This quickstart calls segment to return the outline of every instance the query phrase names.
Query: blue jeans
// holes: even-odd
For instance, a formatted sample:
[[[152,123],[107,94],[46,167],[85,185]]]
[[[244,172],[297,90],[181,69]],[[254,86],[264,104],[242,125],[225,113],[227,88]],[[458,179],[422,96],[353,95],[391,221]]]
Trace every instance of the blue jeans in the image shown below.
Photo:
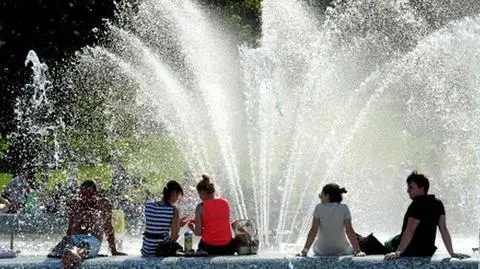
[[[92,258],[98,256],[100,250],[101,242],[95,236],[86,234],[76,234],[71,236],[72,240],[72,243],[77,247],[89,246],[88,247],[88,253],[87,258]]]

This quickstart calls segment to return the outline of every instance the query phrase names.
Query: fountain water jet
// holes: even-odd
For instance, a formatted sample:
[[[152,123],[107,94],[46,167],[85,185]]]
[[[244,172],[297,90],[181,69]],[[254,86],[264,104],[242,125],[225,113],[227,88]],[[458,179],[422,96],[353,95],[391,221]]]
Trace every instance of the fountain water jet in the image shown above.
[[[435,192],[446,202],[447,210],[458,222],[451,224],[454,232],[470,234],[479,224],[478,220],[467,219],[479,202],[480,194],[468,190],[478,190],[478,139],[476,129],[478,120],[479,78],[480,18],[455,15],[456,20],[438,31],[406,1],[383,2],[370,0],[349,2],[335,1],[335,8],[328,9],[323,17],[317,16],[303,2],[290,0],[280,1],[264,0],[262,6],[262,36],[259,47],[237,46],[222,32],[216,20],[210,20],[201,7],[191,1],[147,1],[142,2],[129,30],[110,26],[111,44],[86,50],[82,56],[88,62],[97,57],[117,65],[120,72],[137,86],[137,102],[149,105],[157,113],[156,120],[166,124],[168,132],[176,141],[193,172],[214,172],[225,196],[230,199],[235,218],[254,218],[259,223],[261,242],[266,246],[288,243],[298,243],[308,227],[318,191],[326,182],[335,181],[349,189],[346,201],[351,207],[355,225],[360,232],[398,232],[403,212],[409,202],[404,192],[404,177],[415,167],[432,177]],[[451,211],[458,204],[464,205],[461,210]],[[455,184],[452,176],[463,183]],[[474,4],[475,10],[480,10],[480,4]]]
[[[59,144],[58,134],[63,133],[65,126],[63,120],[56,110],[56,100],[52,99],[54,88],[48,76],[48,66],[40,61],[38,57],[34,51],[29,51],[25,61],[25,66],[31,65],[32,73],[32,81],[24,86],[16,101],[15,110],[15,117],[17,125],[17,129],[13,135],[13,140],[17,144],[16,148],[21,150],[16,152],[17,164],[20,168],[32,169],[35,167],[42,169],[46,169],[60,166],[64,160],[62,150]]]

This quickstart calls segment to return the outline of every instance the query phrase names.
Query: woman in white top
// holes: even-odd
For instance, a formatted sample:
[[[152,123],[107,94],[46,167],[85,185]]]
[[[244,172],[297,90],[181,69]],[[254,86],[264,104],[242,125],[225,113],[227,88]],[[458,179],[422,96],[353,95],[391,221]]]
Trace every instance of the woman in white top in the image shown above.
[[[347,192],[344,188],[340,188],[336,183],[331,183],[324,186],[319,196],[321,203],[317,205],[314,211],[312,225],[308,234],[306,242],[303,249],[299,255],[306,256],[312,244],[314,244],[313,251],[315,255],[344,255],[355,254],[355,256],[365,256],[365,253],[361,251],[357,239],[356,234],[352,226],[350,210],[346,204],[342,204],[342,194]],[[347,236],[350,242],[347,242]]]

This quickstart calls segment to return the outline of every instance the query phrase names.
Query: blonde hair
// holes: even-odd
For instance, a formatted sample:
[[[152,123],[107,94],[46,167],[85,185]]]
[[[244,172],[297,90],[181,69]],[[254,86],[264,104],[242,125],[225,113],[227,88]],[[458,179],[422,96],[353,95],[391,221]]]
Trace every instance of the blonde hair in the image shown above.
[[[213,183],[210,182],[210,176],[206,174],[202,174],[202,180],[197,184],[196,188],[198,192],[203,191],[208,192],[206,193],[211,194],[215,192],[215,188]]]

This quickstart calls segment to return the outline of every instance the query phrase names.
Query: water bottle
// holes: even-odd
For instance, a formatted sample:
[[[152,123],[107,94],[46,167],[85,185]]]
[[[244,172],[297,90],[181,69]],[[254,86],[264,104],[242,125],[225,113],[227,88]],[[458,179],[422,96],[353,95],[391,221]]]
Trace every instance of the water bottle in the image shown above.
[[[117,250],[123,250],[123,241],[125,237],[126,233],[125,222],[125,217],[124,212],[123,210],[115,209],[116,210],[112,210],[112,225],[115,235],[115,243]]]
[[[185,252],[191,252],[193,249],[193,233],[190,231],[188,231],[184,233],[184,246]]]
[[[27,208],[32,209],[36,206],[38,198],[36,192],[30,192],[27,197],[26,199],[25,206]]]

